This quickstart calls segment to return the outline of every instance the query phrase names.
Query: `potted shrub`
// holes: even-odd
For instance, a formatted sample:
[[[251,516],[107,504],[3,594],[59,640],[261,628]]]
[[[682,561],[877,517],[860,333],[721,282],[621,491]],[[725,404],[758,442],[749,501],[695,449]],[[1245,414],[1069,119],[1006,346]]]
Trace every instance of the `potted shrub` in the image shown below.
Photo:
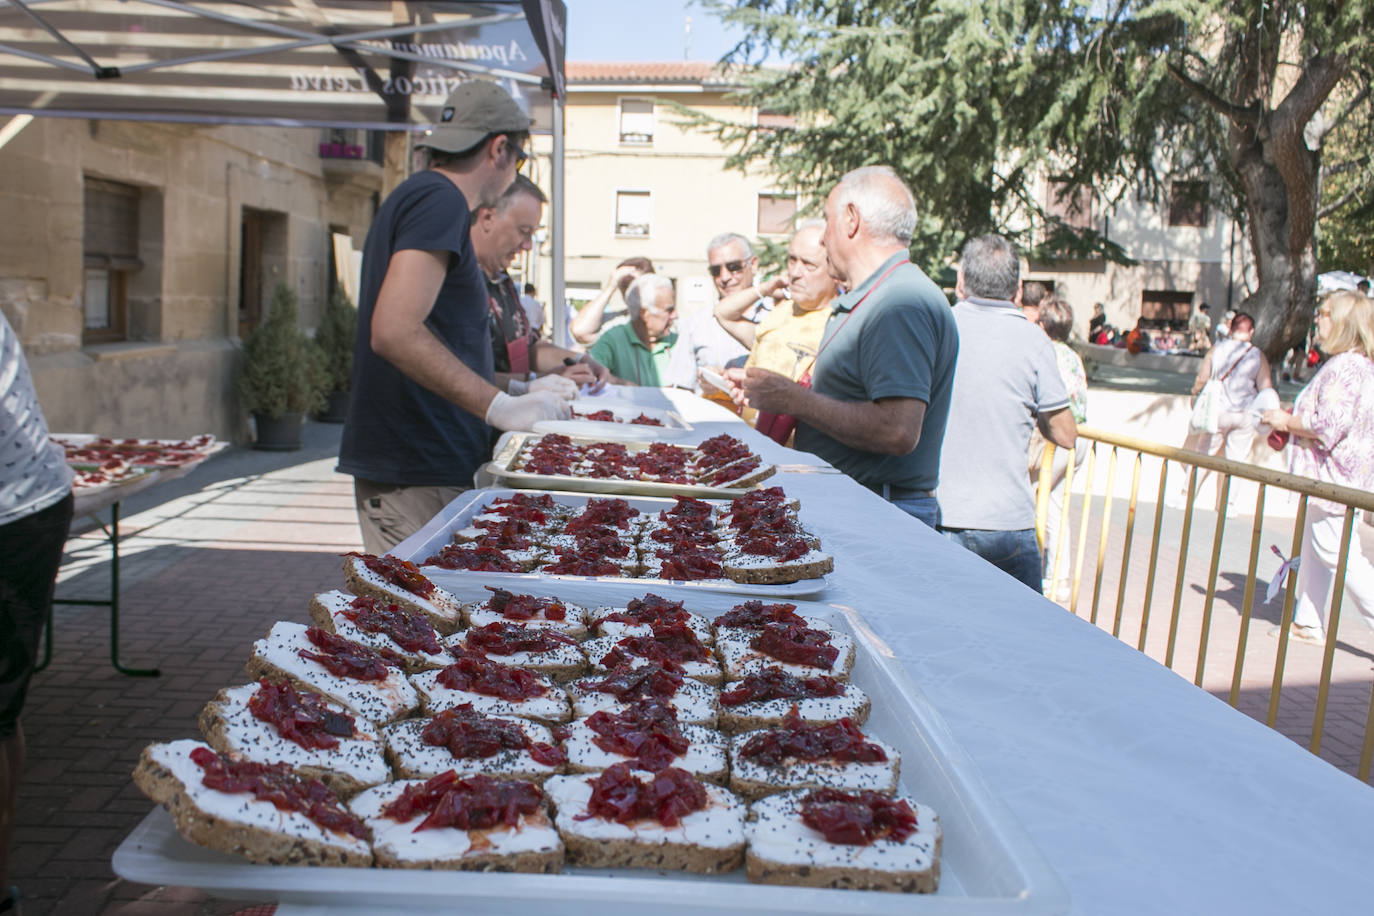
[[[273,450],[294,450],[300,448],[300,434],[304,416],[322,405],[328,381],[324,358],[319,348],[298,326],[298,307],[296,295],[284,284],[277,285],[266,319],[245,339],[237,383],[237,392],[243,406],[253,414],[257,432],[254,448]]]
[[[340,287],[338,287],[327,303],[316,330],[315,342],[323,352],[328,379],[326,390],[326,405],[316,418],[324,422],[341,423],[346,420],[357,322],[357,310]]]

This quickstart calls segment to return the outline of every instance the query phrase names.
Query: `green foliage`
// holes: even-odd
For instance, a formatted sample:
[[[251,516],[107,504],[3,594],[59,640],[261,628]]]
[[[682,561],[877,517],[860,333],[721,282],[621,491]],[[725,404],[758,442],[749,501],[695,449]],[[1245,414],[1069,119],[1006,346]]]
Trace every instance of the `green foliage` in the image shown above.
[[[815,214],[826,191],[846,172],[861,165],[888,163],[910,184],[919,204],[912,254],[927,270],[951,262],[966,237],[993,231],[1007,235],[1031,256],[1128,258],[1109,237],[1055,220],[1034,179],[1048,177],[1069,187],[1094,189],[1094,217],[1131,195],[1165,209],[1173,180],[1202,182],[1210,206],[1226,211],[1245,228],[1262,284],[1251,307],[1269,349],[1294,330],[1289,318],[1310,307],[1305,285],[1315,269],[1312,246],[1324,130],[1343,124],[1355,137],[1350,149],[1371,149],[1370,73],[1374,73],[1374,42],[1367,40],[1374,0],[1330,4],[1279,0],[962,0],[701,0],[703,5],[746,35],[726,58],[743,84],[736,100],[747,107],[796,118],[796,126],[768,129],[688,111],[688,122],[715,135],[731,152],[728,164],[739,169],[767,167],[780,187],[794,187]],[[1371,181],[1367,168],[1343,173],[1367,189]]]
[[[357,310],[341,288],[337,288],[329,299],[316,329],[315,342],[324,353],[329,380],[328,391],[349,391],[351,384],[351,375],[357,323]]]
[[[1322,201],[1329,214],[1321,221],[1318,239],[1318,259],[1321,270],[1350,270],[1367,276],[1374,275],[1374,162],[1371,158],[1370,122],[1366,119],[1345,121],[1325,144],[1322,185]]]
[[[244,341],[243,356],[237,379],[237,392],[244,409],[274,418],[290,413],[306,413],[322,408],[329,380],[325,357],[318,345],[299,328],[297,296],[286,284],[278,284],[266,318]]]

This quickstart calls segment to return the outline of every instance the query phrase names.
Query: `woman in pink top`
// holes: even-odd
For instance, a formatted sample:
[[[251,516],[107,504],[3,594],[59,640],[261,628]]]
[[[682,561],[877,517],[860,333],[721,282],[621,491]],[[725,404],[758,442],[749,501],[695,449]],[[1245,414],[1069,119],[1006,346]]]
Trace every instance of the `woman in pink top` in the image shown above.
[[[1266,411],[1262,422],[1291,435],[1288,453],[1292,473],[1364,491],[1374,490],[1374,360],[1374,301],[1355,292],[1338,292],[1325,299],[1317,313],[1317,335],[1323,347],[1331,356],[1300,394],[1291,414],[1281,410]],[[1309,499],[1297,586],[1298,598],[1290,637],[1311,642],[1324,640],[1327,597],[1338,561],[1345,505],[1325,500]],[[1361,550],[1357,533],[1352,540],[1346,567],[1345,586],[1367,624],[1374,628],[1374,566]]]

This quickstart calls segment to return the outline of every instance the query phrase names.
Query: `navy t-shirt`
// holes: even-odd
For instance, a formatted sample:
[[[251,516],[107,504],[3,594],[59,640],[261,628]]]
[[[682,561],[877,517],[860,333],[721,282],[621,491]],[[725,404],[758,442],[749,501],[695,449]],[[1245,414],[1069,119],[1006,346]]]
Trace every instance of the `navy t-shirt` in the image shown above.
[[[469,238],[470,213],[462,192],[448,179],[434,170],[412,175],[389,196],[379,210],[365,242],[360,285],[358,335],[355,344],[349,411],[341,443],[338,471],[378,483],[427,486],[471,486],[475,470],[489,458],[490,428],[482,419],[422,387],[371,350],[370,331],[373,309],[393,253],[407,249],[448,253],[448,269],[441,289],[425,324],[439,340],[470,369],[490,381],[494,374],[488,324],[488,294]]]

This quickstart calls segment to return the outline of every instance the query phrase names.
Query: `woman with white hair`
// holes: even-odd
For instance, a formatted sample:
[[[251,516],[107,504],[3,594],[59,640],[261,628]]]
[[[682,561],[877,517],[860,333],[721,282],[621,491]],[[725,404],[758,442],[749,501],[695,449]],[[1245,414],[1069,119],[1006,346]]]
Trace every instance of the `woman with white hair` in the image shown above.
[[[1290,436],[1287,451],[1291,473],[1363,491],[1374,489],[1374,314],[1374,301],[1355,292],[1342,291],[1330,295],[1317,310],[1317,336],[1329,358],[1297,398],[1292,413],[1278,409],[1267,411],[1261,419],[1277,432]],[[1339,557],[1345,505],[1316,498],[1309,499],[1297,583],[1297,602],[1289,638],[1310,642],[1325,641],[1326,602]],[[1374,566],[1361,550],[1358,532],[1352,539],[1345,570],[1345,586],[1367,625],[1374,627]]]

